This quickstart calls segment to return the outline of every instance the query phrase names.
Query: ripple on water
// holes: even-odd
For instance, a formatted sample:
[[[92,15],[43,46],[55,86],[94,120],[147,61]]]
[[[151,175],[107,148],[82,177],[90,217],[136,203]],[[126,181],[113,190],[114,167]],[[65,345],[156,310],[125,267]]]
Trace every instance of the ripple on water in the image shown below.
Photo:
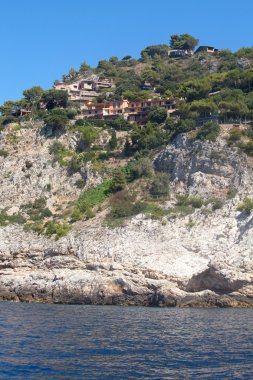
[[[167,309],[130,307],[50,305],[34,304],[0,303],[0,329],[1,339],[0,362],[0,379],[81,379],[102,380],[152,379],[253,379],[253,313],[251,309]]]

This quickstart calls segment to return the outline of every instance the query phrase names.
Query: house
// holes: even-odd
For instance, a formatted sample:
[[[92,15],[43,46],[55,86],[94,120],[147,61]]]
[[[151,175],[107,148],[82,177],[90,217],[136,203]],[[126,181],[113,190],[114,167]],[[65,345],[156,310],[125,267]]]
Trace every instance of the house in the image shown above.
[[[190,56],[193,54],[192,50],[179,49],[175,49],[173,50],[169,50],[168,53],[169,57],[174,58],[180,58]]]
[[[142,89],[145,90],[152,90],[153,88],[150,82],[145,81],[143,85],[142,84]]]
[[[86,101],[91,101],[95,99],[99,94],[97,91],[100,89],[104,89],[111,88],[115,85],[111,78],[101,79],[95,75],[90,75],[89,77],[80,79],[72,83],[60,82],[56,83],[54,87],[57,90],[67,91],[69,96],[69,100],[75,102],[79,102],[80,107],[82,107]]]
[[[83,118],[107,119],[114,119],[119,117],[123,118],[131,123],[136,123],[140,125],[144,125],[147,120],[150,109],[154,107],[161,107],[166,109],[168,115],[175,111],[176,103],[174,100],[147,100],[136,102],[131,102],[127,100],[115,100],[111,102],[98,104],[92,104],[92,102],[87,103],[82,107]]]
[[[205,52],[203,53],[214,53],[219,51],[219,50],[211,46],[199,46],[199,47],[195,52],[195,54],[201,53]]]

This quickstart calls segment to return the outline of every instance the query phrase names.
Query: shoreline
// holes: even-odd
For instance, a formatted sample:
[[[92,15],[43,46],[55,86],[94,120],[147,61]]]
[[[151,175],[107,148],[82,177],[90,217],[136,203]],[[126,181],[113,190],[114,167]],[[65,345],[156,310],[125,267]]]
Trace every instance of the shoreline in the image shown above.
[[[90,296],[82,294],[73,293],[69,293],[68,296],[64,295],[60,296],[60,295],[55,296],[51,294],[37,294],[26,292],[26,294],[18,294],[6,291],[7,292],[0,292],[0,302],[11,302],[52,304],[71,305],[83,305],[106,306],[125,306],[166,308],[253,308],[253,298],[241,295],[227,295],[209,294],[206,292],[203,294],[189,294],[183,297],[167,296],[155,293],[147,295],[143,294],[134,295],[126,294],[102,295]]]

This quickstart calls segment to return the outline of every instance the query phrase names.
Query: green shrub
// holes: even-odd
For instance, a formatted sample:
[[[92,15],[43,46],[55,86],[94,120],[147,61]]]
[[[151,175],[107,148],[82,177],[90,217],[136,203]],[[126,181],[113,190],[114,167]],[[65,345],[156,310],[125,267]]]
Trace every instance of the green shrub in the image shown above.
[[[87,151],[89,152],[84,152],[79,154],[75,153],[67,163],[68,170],[72,173],[79,172],[85,163],[89,162],[90,161],[95,161],[96,157],[96,152],[92,151]]]
[[[217,124],[213,122],[206,122],[200,129],[196,137],[197,139],[206,140],[210,141],[215,142],[217,138],[219,135],[220,130],[220,126]]]
[[[211,198],[212,210],[214,211],[222,208],[224,203],[221,199],[213,198],[212,200]]]
[[[187,194],[178,194],[177,196],[176,194],[177,202],[177,206],[184,206],[189,205],[189,195]]]
[[[84,124],[84,120],[82,119],[78,119],[77,121],[76,119],[75,126],[78,127],[85,125]]]
[[[33,223],[26,223],[24,226],[24,231],[28,232],[31,231],[35,232],[39,234],[42,234],[44,230],[44,227],[43,223],[39,222],[35,222]]]
[[[83,179],[79,179],[75,182],[75,186],[80,189],[82,189],[85,185],[85,181]]]
[[[117,139],[115,130],[112,130],[111,133],[111,138],[109,142],[109,147],[111,150],[115,150],[117,147]]]
[[[111,189],[110,187],[111,192],[115,192],[120,191],[124,189],[126,185],[126,175],[123,169],[122,168],[118,168],[114,171],[111,184]]]
[[[128,169],[131,180],[134,180],[143,177],[150,177],[152,176],[153,168],[152,162],[148,157],[144,157],[134,161],[131,161],[129,165],[128,164]]]
[[[110,194],[111,182],[110,180],[106,180],[101,184],[97,186],[96,187],[85,191],[81,193],[75,206],[71,216],[72,221],[74,222],[81,219],[84,215],[88,218],[92,216],[90,211],[94,207],[99,205],[103,203]]]
[[[190,196],[188,194],[184,194],[180,195],[176,195],[177,201],[176,205],[179,206],[191,206],[194,208],[201,208],[204,203],[204,201],[202,198],[194,196]]]
[[[167,113],[166,109],[157,107],[151,109],[148,115],[148,119],[152,122],[160,124],[165,122],[165,121],[167,117]]]
[[[45,122],[47,126],[52,128],[53,132],[58,131],[64,131],[67,126],[69,122],[69,120],[64,110],[60,109],[53,109],[45,118]]]
[[[251,198],[246,197],[245,199],[244,197],[243,203],[239,204],[237,208],[238,211],[245,211],[247,215],[249,215],[253,209],[253,200],[249,199]]]
[[[67,109],[66,112],[67,117],[71,120],[73,120],[77,114],[77,111],[74,109]]]
[[[45,198],[37,198],[32,204],[31,202],[27,204],[22,206],[22,210],[30,217],[30,220],[35,221],[40,221],[44,219],[52,216],[52,212],[46,207],[46,204],[47,202]]]
[[[0,156],[6,158],[8,156],[8,152],[2,149],[0,149]]]
[[[229,146],[230,145],[231,145],[236,143],[240,141],[242,136],[242,132],[240,130],[236,129],[232,129],[230,133],[227,141]]]
[[[58,239],[64,236],[70,231],[71,227],[70,225],[64,222],[65,223],[59,223],[54,221],[50,221],[50,222],[45,223],[45,233],[48,237],[49,236],[55,235],[56,239]]]
[[[204,203],[204,200],[202,198],[198,197],[189,197],[189,205],[190,205],[194,208],[201,208]]]
[[[246,143],[242,143],[239,145],[243,152],[250,156],[253,156],[253,140],[250,140],[250,141]]]
[[[112,196],[110,200],[111,210],[107,216],[105,220],[106,224],[112,227],[120,226],[126,219],[136,215],[144,212],[146,206],[145,202],[135,201],[135,196],[129,193],[125,190],[118,192]]]
[[[168,214],[168,211],[164,209],[155,203],[146,203],[143,211],[145,214],[150,216],[155,219],[161,220],[162,218]]]
[[[236,196],[237,192],[237,190],[235,189],[228,189],[227,192],[227,199],[232,199]]]
[[[85,125],[77,128],[80,133],[80,138],[77,149],[79,152],[84,150],[88,148],[91,144],[95,142],[95,141],[99,135],[99,130],[96,128],[92,126],[89,126]]]
[[[26,221],[24,217],[19,213],[13,214],[14,215],[9,215],[5,212],[7,211],[2,210],[1,212],[0,210],[0,226],[5,226],[9,224],[24,224]]]
[[[156,173],[152,181],[150,189],[150,194],[155,198],[165,197],[169,196],[170,192],[169,181],[169,176],[165,173]]]

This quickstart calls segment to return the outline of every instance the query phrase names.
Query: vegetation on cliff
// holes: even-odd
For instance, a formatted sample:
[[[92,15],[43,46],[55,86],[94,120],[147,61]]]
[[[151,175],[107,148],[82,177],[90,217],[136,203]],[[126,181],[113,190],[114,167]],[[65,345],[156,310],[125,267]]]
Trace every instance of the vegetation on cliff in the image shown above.
[[[212,211],[222,206],[223,200],[219,199],[207,200],[189,196],[182,198],[179,194],[173,208],[164,207],[164,202],[170,200],[170,179],[168,175],[155,170],[152,163],[154,156],[180,133],[185,132],[189,133],[192,140],[215,142],[221,133],[220,124],[234,124],[227,138],[228,146],[237,148],[249,155],[253,156],[253,134],[252,130],[253,110],[253,48],[242,48],[234,53],[228,50],[223,50],[207,53],[190,54],[180,58],[174,58],[168,55],[169,48],[193,51],[199,40],[189,35],[171,35],[170,45],[161,45],[149,46],[142,50],[138,60],[126,55],[121,59],[115,57],[99,61],[95,69],[83,62],[78,70],[70,69],[68,74],[63,75],[63,82],[68,84],[91,74],[97,75],[101,78],[113,80],[115,86],[109,90],[100,87],[94,104],[100,104],[115,100],[126,99],[133,102],[150,99],[175,99],[177,109],[169,116],[164,108],[154,107],[149,110],[145,124],[141,127],[120,117],[112,119],[84,119],[78,103],[69,100],[67,92],[54,89],[44,90],[38,86],[24,90],[22,99],[16,102],[6,101],[0,108],[0,128],[3,134],[8,131],[6,139],[13,145],[18,143],[19,130],[23,128],[36,128],[37,122],[42,126],[40,132],[46,139],[55,138],[48,150],[52,165],[59,165],[66,170],[69,176],[80,174],[74,185],[81,191],[79,197],[63,206],[62,210],[54,211],[47,203],[51,195],[49,183],[44,196],[22,206],[16,214],[9,216],[3,208],[1,212],[1,226],[11,222],[24,223],[26,229],[55,236],[59,238],[69,231],[72,224],[84,218],[90,219],[103,209],[103,205],[108,208],[105,223],[111,226],[119,225],[128,218],[139,213],[160,219],[167,215],[191,212],[196,208],[212,204]],[[91,188],[87,189],[83,169],[89,162],[93,171],[101,176],[102,180]],[[73,146],[66,146],[57,139],[66,134],[76,140]],[[238,209],[250,212],[252,207],[248,199]],[[7,160],[9,151],[0,147],[0,159]],[[237,126],[243,123],[245,127],[241,129]]]

